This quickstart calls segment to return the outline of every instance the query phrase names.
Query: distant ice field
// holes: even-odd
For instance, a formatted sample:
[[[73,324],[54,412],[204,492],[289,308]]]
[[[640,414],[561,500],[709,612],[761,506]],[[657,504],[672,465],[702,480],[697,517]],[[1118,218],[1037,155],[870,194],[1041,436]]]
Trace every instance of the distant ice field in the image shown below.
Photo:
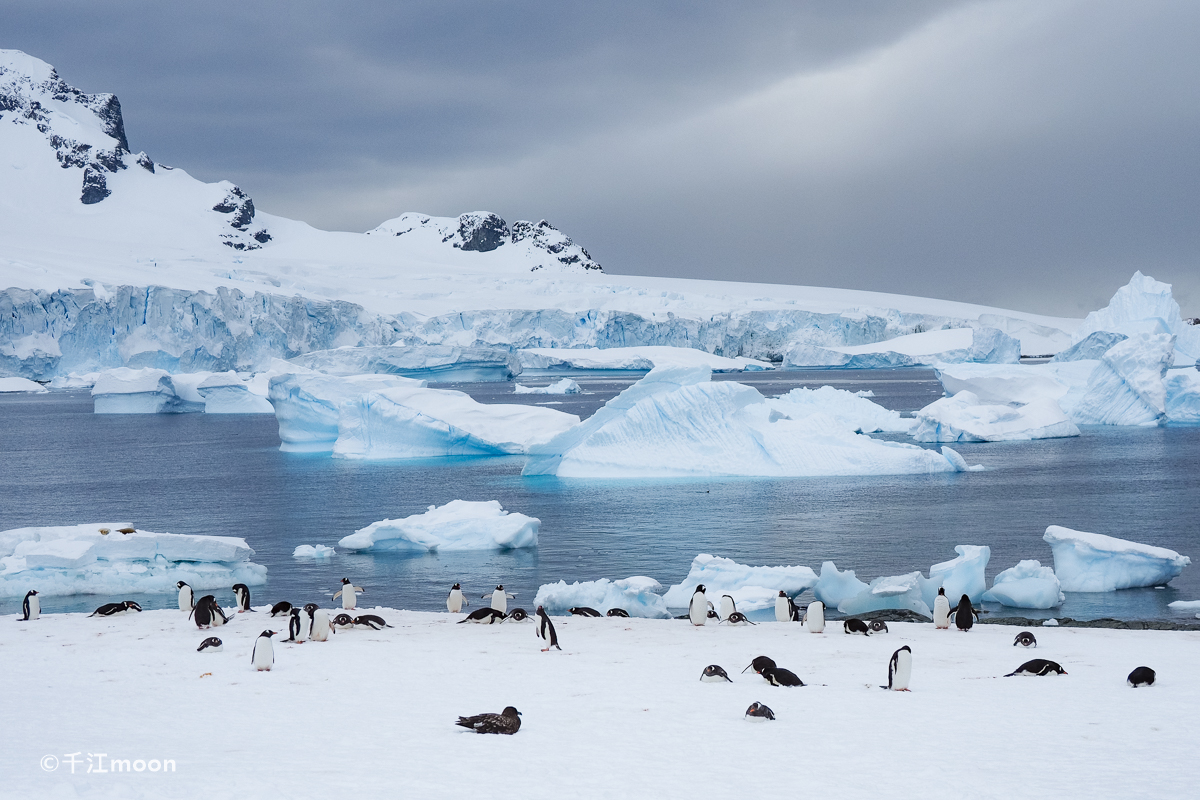
[[[88,392],[0,396],[0,529],[124,518],[145,529],[183,533],[224,532],[244,537],[269,570],[266,586],[255,589],[255,603],[285,599],[304,602],[333,594],[344,575],[369,590],[364,603],[437,611],[454,581],[476,597],[501,582],[528,608],[540,584],[648,575],[668,586],[683,580],[696,553],[711,553],[754,565],[802,564],[817,569],[827,559],[865,579],[909,572],[953,557],[957,543],[992,547],[987,579],[1027,558],[1054,563],[1041,533],[1051,524],[1127,538],[1200,556],[1195,498],[1200,496],[1200,427],[1122,428],[1083,426],[1081,438],[955,445],[968,462],[988,468],[978,473],[861,478],[602,481],[521,476],[524,457],[368,462],[280,452],[276,421],[271,415],[95,415]],[[456,499],[501,501],[503,508],[542,520],[537,549],[429,554],[343,554],[315,561],[292,558],[297,545],[329,544],[380,519],[409,516]],[[882,406],[911,413],[942,395],[931,370],[714,374],[754,386],[769,397],[800,386],[868,390]],[[1191,619],[1166,607],[1173,600],[1200,600],[1200,572],[1192,566],[1164,590],[1133,590],[1104,594],[1068,594],[1064,607],[1048,612],[1017,611],[984,604],[995,615]],[[453,384],[481,402],[538,404],[585,417],[640,376],[619,373],[575,375],[583,393],[575,395],[514,394],[512,383]],[[90,610],[115,598],[91,596],[44,599],[45,612]],[[139,595],[146,608],[173,607],[174,595]],[[4,601],[0,613],[17,612],[19,602]],[[538,386],[558,379],[549,375],[525,382]]]

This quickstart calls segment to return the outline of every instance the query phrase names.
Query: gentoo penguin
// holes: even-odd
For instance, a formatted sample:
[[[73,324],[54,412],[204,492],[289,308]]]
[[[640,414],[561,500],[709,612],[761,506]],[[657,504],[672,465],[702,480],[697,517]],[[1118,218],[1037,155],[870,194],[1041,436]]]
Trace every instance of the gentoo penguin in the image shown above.
[[[809,632],[819,634],[823,632],[825,626],[824,609],[824,605],[821,601],[817,600],[808,605],[804,619]]]
[[[459,583],[455,583],[452,587],[447,597],[446,604],[448,612],[453,613],[460,613],[463,607],[469,605],[469,603],[463,594]]]
[[[335,616],[331,621],[331,627],[334,631],[338,628],[354,628],[352,616],[344,613]]]
[[[394,627],[390,625],[380,616],[367,614],[353,618],[353,625],[360,626],[369,627],[375,630]]]
[[[1014,641],[1013,646],[1019,645],[1023,647],[1036,647],[1037,644],[1035,636],[1029,631],[1023,631],[1016,636]]]
[[[309,628],[307,616],[300,607],[293,607],[290,612],[289,616],[288,637],[286,641],[301,643],[307,641]]]
[[[737,611],[735,602],[731,595],[726,594],[721,596],[719,612],[719,620],[724,621],[728,619],[730,615]]]
[[[476,610],[467,615],[464,619],[460,620],[458,624],[462,624],[468,622],[484,624],[494,624],[498,622],[502,622],[506,617],[504,613],[489,607]]]
[[[522,713],[510,706],[505,708],[501,714],[482,714],[471,716],[460,716],[456,725],[473,730],[477,733],[484,734],[498,734],[511,735],[516,733],[520,729],[521,723],[520,717]]]
[[[893,653],[889,662],[888,673],[888,683],[885,688],[894,691],[909,691],[908,687],[911,676],[911,649],[907,646],[903,646]]]
[[[290,611],[292,607],[289,601],[280,601],[272,606],[270,612],[270,616],[274,617],[280,614],[287,615]]]
[[[1151,686],[1155,683],[1156,677],[1155,671],[1151,668],[1144,666],[1140,666],[1132,671],[1127,678],[1127,682],[1129,686],[1136,688],[1140,686]]]
[[[1067,673],[1058,663],[1044,659],[1033,659],[1023,664],[1012,673],[1005,675],[1005,677],[1018,676],[1036,676],[1059,675],[1066,675]]]
[[[213,595],[206,595],[197,600],[192,613],[198,628],[216,627],[224,624],[229,621]]]
[[[760,674],[767,668],[774,668],[776,664],[773,659],[766,656],[759,656],[754,658],[750,664],[741,672],[744,674],[746,670],[753,669],[755,673]]]
[[[211,613],[211,626],[216,627],[228,623],[229,619],[226,615],[216,599],[214,595],[209,595],[202,599],[206,600]]]
[[[190,614],[194,607],[195,602],[194,597],[194,593],[190,585],[183,581],[177,581],[178,597],[178,607],[180,611]]]
[[[794,621],[796,616],[796,607],[794,602],[791,597],[787,595],[785,591],[780,590],[775,600],[775,617],[777,622],[787,622]]]
[[[689,619],[693,625],[700,626],[704,626],[708,618],[709,604],[705,592],[705,586],[701,584],[697,586],[691,599],[689,605]]]
[[[216,637],[208,637],[202,641],[196,652],[212,653],[223,652],[223,643],[221,639]]]
[[[507,611],[507,600],[515,598],[517,594],[505,592],[503,585],[498,585],[492,593],[483,595],[482,598],[486,599],[490,598],[490,607],[495,610],[504,613]]]
[[[736,626],[755,625],[743,613],[735,611],[720,622]]]
[[[948,629],[950,624],[950,607],[948,598],[946,597],[944,587],[940,587],[934,605],[934,620],[936,629]]]
[[[847,634],[858,634],[866,636],[870,636],[870,629],[866,623],[859,619],[855,618],[844,620],[844,632]]]
[[[715,620],[720,621],[720,617],[716,610],[711,607],[711,602],[708,603],[710,607],[707,611],[706,618],[710,620]]]
[[[333,599],[342,598],[342,608],[345,610],[356,610],[356,604],[357,594],[365,592],[364,588],[353,585],[349,578],[342,578],[342,588],[333,595]]]
[[[869,627],[872,633],[889,633],[888,628],[885,621],[879,620],[874,620],[869,623]]]
[[[600,617],[602,616],[599,611],[589,607],[571,607],[567,611],[573,615],[585,617]]]
[[[253,612],[253,610],[250,606],[250,592],[249,588],[246,584],[238,583],[232,587],[236,601],[237,613]]]
[[[327,641],[329,636],[333,631],[328,613],[314,604],[309,604],[304,607],[309,613],[311,620],[311,625],[310,638],[314,641]]]
[[[758,702],[754,702],[747,710],[745,714],[745,718],[750,721],[760,722],[774,720],[775,716],[772,710],[768,707]]]
[[[277,632],[268,630],[264,630],[256,640],[252,652],[252,665],[259,671],[268,671],[272,669],[274,660],[273,647],[271,639]]]
[[[805,686],[802,680],[794,673],[786,669],[778,667],[768,667],[760,673],[771,685],[775,686],[786,687]]]
[[[724,669],[718,665],[710,665],[704,668],[700,680],[704,682],[732,682]]]
[[[142,612],[141,606],[132,600],[127,600],[122,602],[105,604],[98,608],[88,616],[111,616],[131,612]]]
[[[526,611],[522,608],[515,608],[512,612],[507,615],[503,621],[513,621],[518,622],[527,620],[529,617]]]
[[[620,608],[612,608],[607,611],[606,616],[610,617],[614,617],[627,618],[631,615],[625,610]]]
[[[972,606],[969,596],[963,593],[956,610],[954,617],[956,627],[963,632],[967,632],[971,628],[978,617],[978,613]]]
[[[538,625],[535,631],[536,635],[547,643],[546,647],[542,649],[542,652],[548,652],[551,646],[561,651],[562,648],[559,646],[555,629],[548,615],[545,611],[543,606],[537,606]]]
[[[29,621],[38,619],[40,616],[40,603],[37,590],[30,590],[25,596],[22,603],[22,621]]]

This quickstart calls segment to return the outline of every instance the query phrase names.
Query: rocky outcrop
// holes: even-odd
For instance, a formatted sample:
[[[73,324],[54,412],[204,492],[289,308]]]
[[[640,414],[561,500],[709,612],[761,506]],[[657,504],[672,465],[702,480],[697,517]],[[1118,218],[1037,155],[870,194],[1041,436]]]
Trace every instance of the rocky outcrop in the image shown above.
[[[536,224],[528,221],[519,221],[513,224],[511,241],[515,244],[526,241],[536,247],[544,250],[556,258],[559,263],[565,266],[578,266],[586,270],[602,271],[601,266],[593,260],[588,252],[544,219]],[[542,267],[534,267],[535,271]]]

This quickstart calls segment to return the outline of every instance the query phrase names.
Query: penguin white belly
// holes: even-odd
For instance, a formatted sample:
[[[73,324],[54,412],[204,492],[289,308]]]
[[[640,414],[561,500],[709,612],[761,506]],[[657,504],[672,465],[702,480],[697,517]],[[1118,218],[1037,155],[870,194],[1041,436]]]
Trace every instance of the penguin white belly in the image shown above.
[[[330,623],[328,615],[324,610],[319,609],[313,613],[312,622],[312,630],[311,637],[313,641],[327,641],[330,633]]]
[[[191,613],[193,605],[193,594],[190,587],[184,587],[179,590],[178,599],[178,607],[180,611],[187,613]]]
[[[253,665],[257,670],[264,671],[269,671],[273,665],[273,649],[271,641],[269,637],[259,637],[256,641],[252,656],[252,661]]]
[[[807,624],[808,630],[812,633],[823,633],[825,625],[824,614],[824,604],[820,601],[815,601],[809,605],[807,613]]]
[[[723,621],[728,619],[731,614],[735,613],[736,609],[736,606],[732,597],[728,595],[723,595],[721,599],[719,614],[719,619]]]
[[[460,613],[463,605],[463,593],[459,590],[452,590],[449,595],[447,601],[447,610],[452,613]]]
[[[689,619],[693,625],[702,626],[706,624],[708,611],[708,602],[704,593],[697,592],[692,597],[689,610]]]
[[[777,597],[775,601],[775,618],[777,622],[786,622],[791,621],[790,605],[787,597]]]
[[[299,629],[295,637],[296,642],[302,642],[307,641],[309,634],[311,622],[307,615],[302,613],[299,620]]]
[[[491,608],[502,613],[506,613],[507,609],[507,593],[498,589],[497,591],[493,592],[491,600]]]
[[[345,610],[356,610],[356,595],[355,588],[351,585],[347,584],[343,586],[341,599],[342,601],[342,608]]]
[[[912,664],[911,659],[911,654],[907,651],[902,650],[897,655],[894,665],[894,671],[890,678],[890,688],[894,691],[903,691],[908,690],[910,681]]]
[[[948,629],[950,624],[950,608],[948,599],[944,595],[940,595],[935,599],[934,614],[935,627],[939,629]]]
[[[28,619],[32,621],[38,619],[40,616],[40,602],[37,596],[33,595],[28,598],[28,608],[29,612]]]

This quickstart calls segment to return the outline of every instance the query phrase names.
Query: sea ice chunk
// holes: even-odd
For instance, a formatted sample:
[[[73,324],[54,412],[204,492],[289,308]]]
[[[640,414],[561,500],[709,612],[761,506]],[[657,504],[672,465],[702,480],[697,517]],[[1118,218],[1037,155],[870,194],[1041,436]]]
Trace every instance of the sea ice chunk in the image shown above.
[[[887,609],[907,609],[932,619],[932,614],[928,605],[924,599],[926,581],[918,570],[904,575],[881,577],[872,580],[866,589],[854,596],[844,600],[838,606],[838,611],[844,614],[858,614]]]
[[[913,424],[912,420],[902,419],[899,412],[887,409],[859,394],[825,385],[815,389],[797,388],[774,399],[767,401],[770,406],[794,420],[801,419],[816,413],[822,413],[833,419],[850,431],[859,433],[886,432],[909,432]]]
[[[983,594],[981,600],[988,602],[996,602],[1008,607],[1038,609],[1048,609],[1060,606],[1065,600],[1059,581],[1051,568],[1042,566],[1038,560],[1022,560],[1015,566],[1003,571],[995,576],[992,588]]]
[[[24,556],[27,568],[32,569],[46,567],[77,568],[96,561],[96,556],[93,544],[89,541],[66,539],[39,542],[23,543],[16,548],[15,555]]]
[[[309,353],[293,358],[291,362],[329,375],[388,374],[440,382],[508,381],[521,372],[521,362],[509,347],[463,347],[446,345],[380,346],[346,347]]]
[[[45,393],[49,391],[40,384],[34,381],[21,377],[0,377],[0,393],[18,393],[22,392],[39,393]]]
[[[1094,331],[1065,350],[1060,352],[1050,359],[1051,363],[1085,360],[1098,360],[1113,346],[1129,337],[1125,334],[1108,331]]]
[[[180,396],[170,374],[164,370],[152,368],[134,369],[121,367],[102,372],[96,381],[91,393],[94,399],[94,413],[136,414],[155,413],[183,413],[203,411],[203,401],[197,396],[195,402]]]
[[[1071,415],[1077,423],[1137,426],[1153,426],[1166,420],[1166,389],[1163,379],[1172,362],[1175,338],[1172,334],[1137,334],[1117,344],[1104,354],[1099,365],[1089,378],[1086,393]]]
[[[1170,371],[1164,381],[1166,392],[1165,411],[1168,421],[1174,423],[1200,423],[1200,371],[1192,369]]]
[[[345,550],[374,552],[389,551],[442,552],[464,550],[506,550],[537,546],[540,520],[518,513],[506,512],[498,501],[478,501],[454,500],[440,507],[430,506],[427,512],[396,520],[385,519],[358,530],[340,540],[338,546]]]
[[[1200,612],[1200,601],[1174,601],[1168,604],[1168,607],[1177,612],[1185,612],[1189,613],[1194,612]]]
[[[518,384],[514,384],[514,393],[519,394],[555,394],[559,395],[576,394],[581,392],[581,388],[578,383],[568,378],[564,378],[547,386],[541,387],[529,387]]]
[[[622,608],[634,617],[667,619],[671,616],[664,598],[653,590],[661,587],[658,582],[639,576],[623,580],[611,581],[606,579],[568,584],[564,581],[540,586],[533,601],[534,607],[540,605],[545,607],[548,614],[564,615],[570,607],[585,606],[605,613],[612,608]]]
[[[983,404],[1027,404],[1042,399],[1054,399],[1068,416],[1085,393],[1089,377],[1098,365],[1099,361],[1077,361],[1062,363],[1049,363],[1037,365],[939,364],[934,369],[947,394],[954,395],[963,391],[971,391]]]
[[[426,382],[398,376],[382,375],[332,376],[309,373],[288,373],[272,377],[269,382],[268,397],[275,410],[281,441],[280,449],[286,452],[331,452],[338,437],[338,427],[342,406],[370,392],[393,387],[424,387]]]
[[[730,559],[706,554],[699,554],[693,559],[688,575],[681,583],[670,587],[664,596],[667,607],[686,608],[698,584],[706,585],[706,595],[716,604],[723,594],[730,594],[740,610],[749,611],[772,607],[780,589],[793,597],[815,586],[818,579],[813,570],[805,566],[766,566],[754,567],[740,564]]]
[[[932,607],[938,588],[944,588],[953,605],[963,594],[967,594],[973,602],[978,602],[986,590],[985,571],[990,558],[990,547],[974,545],[958,545],[954,548],[958,556],[951,560],[931,565],[924,598],[927,605]]]
[[[57,376],[51,379],[49,386],[52,389],[91,389],[99,378],[101,373],[97,372],[81,373],[72,372],[65,376]]]
[[[204,412],[210,414],[274,414],[274,408],[266,397],[255,393],[251,389],[250,384],[234,371],[210,375],[196,387],[204,402]]]
[[[844,601],[854,597],[867,590],[868,584],[856,578],[854,570],[839,571],[831,560],[822,563],[819,579],[813,590],[815,597],[827,607],[836,609]]]
[[[1055,401],[1047,398],[1035,400],[1020,406],[983,404],[973,392],[961,391],[951,397],[942,398],[916,412],[917,425],[912,435],[917,442],[987,442],[1068,437],[1081,435],[1079,431]]]
[[[1054,570],[1064,592],[1106,592],[1121,589],[1163,585],[1179,575],[1190,562],[1189,558],[1169,549],[1138,543],[1105,535],[1072,530],[1061,526],[1050,525],[1042,538],[1051,545],[1055,566]]]
[[[299,545],[294,549],[293,558],[302,558],[323,559],[332,557],[336,552],[334,547],[323,545]]]

